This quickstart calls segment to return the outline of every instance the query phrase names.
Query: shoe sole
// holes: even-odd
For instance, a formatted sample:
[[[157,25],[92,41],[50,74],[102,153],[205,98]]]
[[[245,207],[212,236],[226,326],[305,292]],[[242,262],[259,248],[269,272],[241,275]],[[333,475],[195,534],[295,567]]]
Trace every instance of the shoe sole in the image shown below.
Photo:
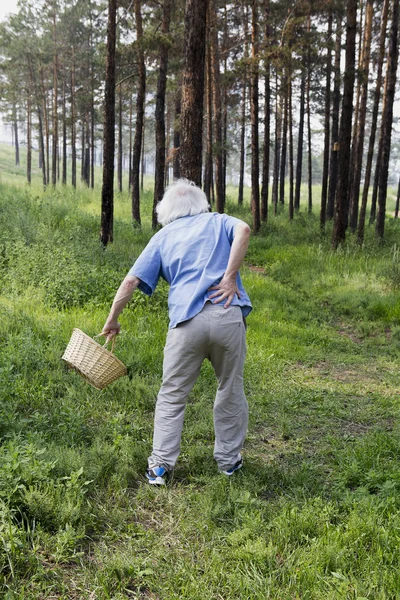
[[[226,471],[222,471],[222,473],[229,477],[233,475],[236,472],[242,468],[243,464],[243,462],[236,467],[236,468],[230,472]]]
[[[152,479],[146,476],[147,480],[149,484],[154,485],[162,486],[166,485],[166,484],[165,480],[161,477],[159,477]]]

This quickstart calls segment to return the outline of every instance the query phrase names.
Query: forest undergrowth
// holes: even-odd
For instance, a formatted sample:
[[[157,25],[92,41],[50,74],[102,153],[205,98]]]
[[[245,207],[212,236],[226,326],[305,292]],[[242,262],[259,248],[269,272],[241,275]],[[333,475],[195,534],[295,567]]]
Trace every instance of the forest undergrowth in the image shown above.
[[[248,348],[245,383],[250,409],[249,433],[244,452],[245,467],[230,480],[219,474],[213,461],[212,402],[216,387],[211,367],[206,363],[188,402],[180,459],[172,483],[163,490],[147,486],[143,474],[151,445],[154,405],[161,377],[163,344],[167,329],[167,288],[161,284],[151,300],[138,293],[121,317],[122,332],[117,341],[116,354],[128,365],[129,375],[100,393],[67,369],[60,359],[74,326],[93,336],[101,331],[117,286],[150,237],[151,190],[143,192],[143,228],[132,228],[128,193],[116,195],[114,243],[104,250],[99,245],[100,190],[50,188],[44,192],[36,182],[30,190],[18,182],[19,172],[6,165],[0,176],[0,543],[1,595],[8,599],[85,599],[291,600],[396,599],[400,589],[400,432],[399,428],[400,282],[399,223],[388,217],[384,245],[379,245],[371,229],[361,250],[350,237],[344,247],[332,253],[329,232],[320,237],[318,216],[301,211],[290,224],[286,212],[273,216],[251,241],[242,278],[255,307],[248,320]],[[233,188],[226,212],[250,221],[248,203],[238,209]]]

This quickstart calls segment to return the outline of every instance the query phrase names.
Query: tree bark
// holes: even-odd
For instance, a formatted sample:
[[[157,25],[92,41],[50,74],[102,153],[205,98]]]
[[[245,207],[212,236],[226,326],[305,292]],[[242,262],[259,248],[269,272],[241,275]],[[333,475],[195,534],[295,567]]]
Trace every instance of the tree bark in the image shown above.
[[[399,177],[397,192],[394,217],[396,219],[398,219],[399,214],[400,202],[400,179]]]
[[[246,139],[246,92],[248,83],[247,78],[248,45],[248,18],[247,3],[246,5],[246,10],[243,9],[242,13],[244,33],[244,67],[242,87],[241,123],[240,148],[239,178],[238,195],[238,204],[243,205],[244,185],[244,177],[246,165],[246,149],[245,145]]]
[[[83,125],[85,129],[85,145],[83,167],[83,179],[88,188],[90,185],[90,148],[91,144],[90,133],[90,113],[88,109],[85,116],[85,120]]]
[[[66,91],[65,74],[64,76],[63,82],[62,107],[62,184],[66,186],[67,180],[67,133],[66,110]]]
[[[52,156],[52,185],[55,186],[57,182],[57,168],[58,146],[58,70],[57,38],[56,19],[56,13],[54,7],[53,18],[53,34],[54,52],[53,75],[53,117]]]
[[[323,166],[320,217],[320,226],[322,230],[325,228],[326,216],[326,211],[328,188],[328,180],[330,157],[330,121],[331,99],[331,82],[332,60],[331,42],[333,18],[331,7],[330,10],[328,19],[327,42],[327,53],[326,76],[325,99],[324,130],[324,143]]]
[[[293,122],[292,99],[292,78],[291,65],[289,66],[288,83],[288,121],[289,143],[289,219],[292,220],[294,216],[294,169],[293,146]]]
[[[45,131],[46,158],[45,164],[46,166],[46,182],[49,183],[50,179],[49,154],[50,156],[49,147],[50,143],[49,120],[46,92],[44,82],[44,78],[43,69],[42,67],[40,72],[41,76],[42,97],[43,107],[43,111]]]
[[[175,180],[180,178],[180,161],[179,157],[180,147],[180,132],[181,110],[181,85],[176,92],[175,101],[175,113],[173,133],[173,145],[174,149],[173,158],[173,177]]]
[[[118,166],[117,170],[118,188],[121,194],[123,189],[122,180],[122,176],[123,148],[122,129],[123,131],[122,122],[122,85],[120,83],[118,93],[118,108],[119,106],[118,115],[118,157],[117,166]]]
[[[224,205],[226,201],[227,167],[228,149],[228,100],[229,96],[228,83],[225,77],[223,88],[223,94],[222,127],[222,181]],[[224,34],[223,41],[224,63],[224,72],[225,76],[229,72],[228,61],[228,55],[229,51],[228,44],[228,21],[227,16],[228,12],[225,4],[224,11]]]
[[[311,70],[310,49],[308,49],[308,69],[306,87],[306,101],[307,123],[307,134],[308,144],[308,212],[311,213],[312,211],[312,186],[313,182],[312,163],[312,143],[311,120],[311,101],[310,97],[311,81]],[[309,12],[308,17],[307,29],[309,33],[311,30],[311,18]]]
[[[15,104],[13,106],[13,123],[14,133],[15,155],[15,164],[18,165],[20,164],[19,140],[18,137],[18,123],[17,108]]]
[[[288,98],[287,94],[288,90],[288,76],[286,70],[283,79],[282,91],[283,107],[283,121],[281,139],[281,147],[280,170],[279,200],[280,204],[284,205],[285,199],[285,182],[287,163],[287,143],[288,121]]]
[[[206,149],[205,158],[204,181],[203,189],[209,203],[211,204],[211,191],[213,175],[213,153],[212,149],[213,135],[212,136],[213,128],[213,122],[212,115],[213,117],[212,104],[212,78],[211,61],[210,42],[208,41],[206,48],[206,87],[205,91],[207,112],[206,131]],[[207,27],[208,35],[211,28]]]
[[[216,5],[215,0],[209,0],[209,20],[210,28],[212,89],[214,133],[215,182],[216,196],[216,210],[220,213],[224,213],[224,206],[225,202],[223,194],[223,154],[222,131],[222,116],[221,93],[221,87],[219,61],[218,29]]]
[[[332,220],[334,213],[335,199],[336,195],[338,171],[339,141],[339,113],[340,107],[341,85],[340,60],[341,52],[341,18],[338,17],[336,25],[335,57],[334,70],[334,84],[332,110],[332,126],[330,162],[329,171],[329,187],[328,192],[326,216],[328,220]]]
[[[180,166],[181,176],[186,177],[200,187],[202,176],[202,132],[203,110],[205,52],[206,27],[206,20],[208,0],[187,0],[185,11],[185,63],[182,81],[182,92],[180,146]]]
[[[365,176],[361,206],[360,211],[357,236],[359,245],[363,243],[364,237],[366,213],[371,176],[372,170],[372,166],[376,135],[379,108],[381,93],[382,83],[383,65],[385,53],[386,33],[389,8],[389,0],[384,0],[382,10],[382,14],[379,44],[379,49],[377,67],[376,84],[374,94],[373,108],[372,112],[370,133],[365,171]]]
[[[92,5],[90,5],[90,185],[91,189],[94,189],[94,177],[95,155],[95,119],[94,96],[95,92],[94,71],[94,64],[93,55],[94,51],[93,42],[93,18]]]
[[[132,180],[132,144],[133,140],[132,131],[133,104],[133,100],[132,95],[130,95],[129,108],[129,156],[128,179],[128,186],[129,190],[131,190]]]
[[[138,81],[136,107],[136,122],[132,161],[132,214],[133,222],[139,225],[141,224],[140,207],[140,164],[143,135],[144,113],[144,108],[146,88],[146,76],[143,43],[143,31],[141,9],[141,0],[134,0],[134,5],[137,37],[138,59]]]
[[[76,110],[75,87],[75,54],[73,49],[72,63],[71,72],[71,182],[73,187],[76,188],[76,180],[77,160],[76,137]]]
[[[269,60],[267,57],[265,61],[264,100],[264,143],[263,152],[262,175],[261,200],[261,221],[266,223],[268,216],[269,175],[270,159],[270,129],[271,111],[270,68]],[[264,10],[265,14],[265,51],[268,52],[269,45],[270,31],[269,19],[270,13],[270,0],[265,0]]]
[[[31,92],[29,88],[27,91],[27,153],[27,180],[28,184],[31,184],[32,168],[32,109]]]
[[[166,143],[165,120],[165,103],[167,76],[168,60],[168,44],[164,41],[160,44],[160,52],[159,73],[157,85],[155,115],[155,135],[156,145],[154,197],[152,217],[152,226],[154,230],[157,226],[157,221],[156,206],[161,200],[164,194],[165,169],[166,159]],[[164,40],[169,33],[172,4],[172,0],[164,0],[162,25],[161,29]]]
[[[396,80],[398,61],[398,33],[399,11],[399,0],[393,0],[392,19],[389,41],[389,49],[388,54],[384,104],[383,102],[382,119],[381,136],[383,140],[382,151],[382,158],[379,181],[378,208],[376,224],[376,232],[379,238],[383,239],[384,234],[386,211],[387,188],[389,167],[393,118],[393,108],[395,96]]]
[[[348,221],[349,195],[349,175],[350,151],[352,127],[353,97],[355,73],[355,57],[357,14],[357,0],[347,0],[346,46],[346,60],[344,78],[343,102],[341,119],[340,136],[339,177],[337,193],[337,198],[332,243],[333,248],[336,249],[340,243],[344,242]]]
[[[253,219],[253,228],[254,232],[258,232],[260,228],[260,201],[259,178],[259,133],[258,129],[259,121],[258,88],[259,67],[258,62],[258,47],[259,43],[258,38],[258,5],[257,0],[252,0],[252,55],[251,78],[251,93],[250,97],[251,117],[251,150],[252,154],[251,175],[251,181],[252,185],[251,192],[251,203]]]
[[[275,133],[274,156],[273,181],[272,196],[272,201],[274,205],[274,214],[277,214],[278,204],[279,173],[280,159],[281,135],[282,113],[282,94],[279,93],[278,80],[278,75],[276,70],[275,79],[276,99],[275,122]]]
[[[115,61],[116,39],[116,16],[117,0],[108,0],[108,16],[107,37],[106,60],[105,95],[104,112],[103,145],[103,178],[100,241],[105,246],[113,240],[114,188],[113,190],[114,176],[115,130]]]
[[[367,0],[365,15],[364,35],[361,62],[359,73],[360,85],[359,120],[357,130],[357,136],[354,143],[354,161],[353,176],[351,189],[350,204],[351,209],[350,216],[350,228],[353,233],[356,231],[358,218],[360,189],[365,128],[368,94],[368,79],[369,69],[373,14],[373,0]]]
[[[298,140],[296,166],[296,178],[295,193],[294,206],[295,210],[299,210],[300,206],[300,197],[302,176],[303,150],[304,127],[305,107],[305,100],[306,78],[304,71],[303,71],[301,76],[300,91],[299,119]]]
[[[42,170],[42,181],[44,188],[47,182],[46,177],[45,149],[44,144],[43,125],[42,112],[40,104],[40,100],[35,71],[31,63],[30,58],[28,58],[29,64],[30,74],[31,80],[33,83],[38,121],[38,134],[39,156],[39,166]]]
[[[144,189],[144,177],[147,171],[147,163],[145,151],[145,108],[144,106],[143,113],[143,117],[142,138],[141,161],[141,173],[140,189],[142,193]]]

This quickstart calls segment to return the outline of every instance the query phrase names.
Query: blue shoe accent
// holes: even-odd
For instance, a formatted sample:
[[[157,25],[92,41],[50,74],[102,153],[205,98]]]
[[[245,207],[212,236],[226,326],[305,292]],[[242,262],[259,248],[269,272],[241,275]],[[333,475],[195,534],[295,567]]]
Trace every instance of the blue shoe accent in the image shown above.
[[[239,458],[238,460],[233,466],[226,470],[222,470],[221,472],[226,475],[229,476],[233,475],[233,473],[242,468],[243,464],[243,459],[241,455],[239,453]]]
[[[146,476],[150,484],[155,485],[166,485],[166,480],[168,476],[168,470],[164,467],[160,466],[156,466],[151,469],[149,467],[146,471]]]

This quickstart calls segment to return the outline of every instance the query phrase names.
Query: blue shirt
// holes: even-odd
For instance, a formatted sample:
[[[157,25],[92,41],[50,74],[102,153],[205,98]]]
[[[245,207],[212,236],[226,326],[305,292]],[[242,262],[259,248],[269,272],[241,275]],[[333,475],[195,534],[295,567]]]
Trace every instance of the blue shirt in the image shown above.
[[[168,300],[170,328],[174,328],[177,324],[190,319],[200,312],[212,292],[208,291],[210,287],[219,283],[225,273],[234,236],[234,229],[241,221],[225,214],[213,213],[204,213],[197,215],[180,218],[167,225],[155,234],[129,271],[129,275],[135,276],[140,280],[139,289],[150,296],[154,292],[160,276],[170,284]],[[244,317],[248,315],[253,308],[238,273],[237,278],[237,286],[240,292],[240,299],[236,294],[231,304],[240,306]]]

